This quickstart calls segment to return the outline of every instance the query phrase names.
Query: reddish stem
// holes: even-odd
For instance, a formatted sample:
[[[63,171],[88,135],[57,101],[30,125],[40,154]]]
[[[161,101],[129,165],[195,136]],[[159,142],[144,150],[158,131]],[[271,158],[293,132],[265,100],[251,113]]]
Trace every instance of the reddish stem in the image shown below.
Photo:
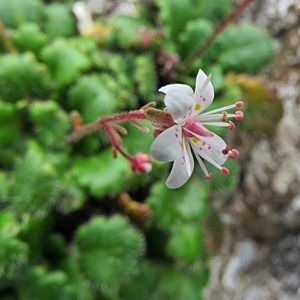
[[[118,114],[106,117],[99,118],[95,121],[89,124],[80,126],[76,128],[75,129],[69,136],[67,140],[69,142],[73,141],[87,134],[89,134],[95,132],[106,124],[112,122],[129,121],[133,121],[146,119],[143,108],[138,110],[131,111],[129,112],[125,112]]]
[[[233,22],[236,17],[243,12],[243,10],[254,0],[242,0],[241,3],[237,4],[233,10],[216,25],[214,30],[213,32],[200,46],[183,64],[183,68],[186,70],[187,69],[191,66],[195,59],[196,59],[202,55],[209,47],[220,33],[225,30],[230,23]]]
[[[114,149],[127,159],[130,161],[132,160],[132,157],[122,149],[120,143],[116,137],[115,133],[113,129],[108,123],[104,122],[103,123],[103,128],[106,132],[109,138]]]

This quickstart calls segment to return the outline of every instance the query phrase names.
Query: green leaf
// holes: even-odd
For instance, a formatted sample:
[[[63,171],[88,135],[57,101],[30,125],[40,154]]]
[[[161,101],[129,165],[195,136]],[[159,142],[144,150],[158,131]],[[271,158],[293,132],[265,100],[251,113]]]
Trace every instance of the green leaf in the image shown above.
[[[181,55],[184,58],[188,58],[191,54],[195,52],[207,37],[212,33],[213,29],[213,23],[208,20],[199,18],[199,19],[189,21],[186,26],[185,31],[181,34],[179,38],[180,42],[178,45]]]
[[[37,22],[41,18],[43,6],[42,8],[42,2],[39,0],[0,0],[0,19],[3,20],[6,26],[15,28],[25,22]]]
[[[77,49],[68,41],[63,39],[59,39],[54,41],[53,43],[44,48],[42,53],[42,57],[44,61],[48,66],[57,83],[61,86],[67,85],[77,78],[80,74],[90,66],[90,62],[87,56],[82,53]]]
[[[16,54],[7,54],[0,57],[0,97],[5,101],[15,102],[24,98],[39,98],[43,99],[49,97],[50,94],[53,88],[53,84],[47,69],[45,66],[37,62],[33,55],[27,53],[22,55]]]
[[[12,39],[18,50],[25,52],[26,51],[31,51],[37,54],[40,52],[41,48],[42,48],[46,45],[47,41],[47,36],[42,32],[41,31],[38,25],[34,23],[23,23],[19,28],[17,31],[13,32]]]
[[[190,264],[194,262],[199,257],[201,253],[201,249],[203,246],[203,233],[201,229],[200,224],[197,223],[193,224],[178,224],[173,227],[171,231],[171,235],[166,247],[166,250],[169,255],[179,261],[181,261],[186,264]]]
[[[50,233],[51,225],[51,219],[48,217],[35,217],[32,216],[25,218],[21,225],[20,229],[20,233],[19,235],[21,240],[25,242],[30,248],[29,256],[32,261],[38,260],[41,256],[46,243],[46,241]]]
[[[91,74],[91,75],[82,76],[71,89],[69,93],[69,100],[68,104],[71,109],[78,110],[82,115],[85,121],[88,122],[94,121],[96,119],[100,116],[106,115],[116,111],[118,107],[122,106],[115,94],[109,87],[110,84],[115,84],[114,80],[110,76],[110,80],[106,77]]]
[[[132,278],[122,286],[120,294],[122,299],[127,300],[142,300],[140,299],[147,300],[154,299],[153,295],[154,295],[160,280],[160,271],[154,261],[145,261],[140,262],[137,266],[136,274],[134,274]]]
[[[87,158],[83,157],[78,157],[74,158],[73,163],[73,167],[72,172],[78,182],[80,186],[88,188],[93,195],[97,197],[108,195],[113,195],[121,191],[126,187],[127,187],[127,183],[132,173],[130,169],[129,163],[122,157],[113,158],[112,155],[111,149],[106,149],[99,154],[94,156],[91,156]]]
[[[179,189],[175,190],[168,189],[163,182],[156,183],[152,188],[150,195],[147,200],[147,202],[150,206],[153,217],[156,223],[163,228],[170,230],[172,226],[177,223],[197,221],[203,218],[206,213],[206,188],[202,185],[195,183],[195,181],[191,181]]]
[[[1,212],[0,215],[0,270],[0,277],[11,278],[17,275],[20,270],[27,261],[28,259],[28,249],[26,244],[16,238],[19,231],[19,226],[16,221],[12,214],[3,212]]]
[[[137,86],[139,94],[143,100],[145,102],[149,102],[155,93],[156,92],[157,84],[157,78],[155,66],[153,58],[151,55],[139,55],[136,59],[136,66],[134,76],[137,83]]]
[[[272,41],[267,32],[253,25],[247,23],[237,26],[230,26],[217,38],[210,51],[212,51],[218,55],[217,60],[225,71],[250,72],[258,70],[271,61],[274,53]]]
[[[216,22],[220,20],[227,15],[228,15],[233,8],[233,4],[234,4],[232,0],[221,0],[223,1],[217,0],[202,0],[202,5],[201,16],[214,22]]]
[[[144,242],[141,234],[129,225],[126,219],[120,216],[115,216],[109,219],[101,217],[95,217],[86,224],[82,225],[76,232],[76,242],[79,252],[79,262],[81,269],[89,281],[94,284],[100,285],[102,291],[109,294],[114,292],[119,288],[120,284],[134,272],[138,257],[142,254],[144,247]]]
[[[112,43],[124,48],[129,48],[135,46],[139,46],[141,43],[141,36],[140,29],[145,27],[145,24],[139,19],[135,17],[122,15],[115,15],[111,21],[111,31],[112,31],[110,35],[112,40]]]
[[[13,104],[0,101],[0,146],[6,146],[16,141],[20,134],[20,124],[19,117],[16,106]]]
[[[201,1],[195,0],[156,0],[160,10],[160,18],[162,21],[170,36],[173,41],[178,41],[179,36],[183,31],[188,21],[192,20],[194,18],[200,14],[198,12],[200,7]]]
[[[70,285],[69,280],[65,273],[60,271],[48,271],[42,266],[35,266],[30,268],[29,268],[22,273],[18,282],[17,283],[17,293],[20,300],[55,300],[59,299],[70,300],[85,300],[85,299],[78,297],[75,292],[73,287]]]
[[[65,111],[62,110],[58,105],[58,104],[52,101],[47,101],[43,102],[37,101],[31,104],[29,108],[29,114],[34,126],[34,129],[38,139],[45,147],[49,147],[58,149],[65,145],[65,139],[67,135],[69,128],[69,118]],[[51,126],[48,125],[51,124]]]
[[[187,300],[185,299],[194,300],[201,300],[202,298],[200,291],[200,286],[198,281],[193,278],[193,274],[191,274],[182,270],[178,270],[174,268],[166,268],[163,273],[160,279],[160,284],[157,293],[158,296],[153,299],[157,300],[159,299],[170,300],[174,299],[179,300]]]
[[[45,214],[55,202],[57,200],[58,184],[55,167],[46,160],[45,155],[35,143],[28,143],[28,149],[25,155],[22,159],[17,160],[15,171],[12,177],[12,181],[9,188],[9,199],[8,206],[14,211],[19,214],[27,213],[40,214]]]
[[[75,32],[75,20],[72,14],[71,7],[68,5],[60,3],[53,3],[45,7],[45,31],[49,37],[53,39],[59,37],[67,37],[72,36]]]

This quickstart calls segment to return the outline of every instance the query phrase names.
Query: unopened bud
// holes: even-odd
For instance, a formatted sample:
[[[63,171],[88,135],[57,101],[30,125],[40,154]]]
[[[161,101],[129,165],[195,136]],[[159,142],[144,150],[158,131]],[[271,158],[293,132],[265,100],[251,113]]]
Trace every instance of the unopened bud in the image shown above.
[[[150,158],[147,154],[140,152],[139,152],[132,158],[131,163],[132,170],[135,172],[142,173],[148,173],[152,170],[152,166]]]

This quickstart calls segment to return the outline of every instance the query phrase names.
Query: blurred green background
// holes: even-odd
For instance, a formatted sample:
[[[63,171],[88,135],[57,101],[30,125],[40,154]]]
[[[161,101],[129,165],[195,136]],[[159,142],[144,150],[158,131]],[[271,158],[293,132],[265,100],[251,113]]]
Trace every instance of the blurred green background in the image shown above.
[[[0,299],[43,300],[73,299],[176,300],[202,300],[202,291],[211,276],[208,262],[214,251],[206,236],[211,231],[219,232],[221,225],[209,204],[211,198],[224,199],[236,189],[241,173],[240,161],[230,161],[226,164],[232,170],[229,178],[215,172],[213,181],[203,181],[200,168],[189,182],[179,190],[168,190],[164,184],[169,170],[169,165],[154,162],[152,172],[146,176],[132,173],[128,162],[121,157],[113,160],[109,140],[102,131],[83,138],[76,143],[66,143],[65,138],[71,130],[69,115],[72,110],[78,110],[85,122],[91,122],[100,116],[141,107],[151,101],[156,101],[159,108],[163,106],[163,96],[158,94],[158,88],[168,83],[183,82],[192,85],[199,68],[211,74],[216,96],[213,106],[225,105],[246,97],[246,119],[240,123],[239,133],[229,132],[230,140],[239,143],[241,134],[259,136],[272,134],[282,113],[282,106],[274,101],[275,95],[265,84],[255,77],[256,72],[271,61],[274,53],[273,41],[265,30],[243,20],[226,28],[202,55],[188,64],[189,58],[213,31],[216,24],[234,8],[232,0],[167,0],[145,1],[85,1],[0,0],[0,282]],[[142,151],[148,153],[153,137],[152,133],[142,133],[133,126],[128,126],[128,134],[124,139],[125,148],[132,154]],[[216,133],[226,136],[229,131],[221,130]]]

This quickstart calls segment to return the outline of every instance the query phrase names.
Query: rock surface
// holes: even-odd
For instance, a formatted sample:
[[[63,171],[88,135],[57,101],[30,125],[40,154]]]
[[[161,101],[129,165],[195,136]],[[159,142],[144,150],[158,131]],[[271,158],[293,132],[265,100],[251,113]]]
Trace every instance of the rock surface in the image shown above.
[[[262,72],[273,81],[283,102],[284,112],[283,116],[277,127],[276,134],[267,138],[252,141],[252,146],[243,165],[244,174],[241,178],[238,190],[225,204],[216,206],[224,226],[224,231],[221,245],[211,263],[212,276],[209,285],[205,291],[206,299],[213,300],[272,300],[276,299],[285,300],[300,299],[300,116],[300,0],[256,0],[252,6],[245,13],[243,19],[247,18],[264,27],[273,35],[277,42],[278,52],[273,64]]]

